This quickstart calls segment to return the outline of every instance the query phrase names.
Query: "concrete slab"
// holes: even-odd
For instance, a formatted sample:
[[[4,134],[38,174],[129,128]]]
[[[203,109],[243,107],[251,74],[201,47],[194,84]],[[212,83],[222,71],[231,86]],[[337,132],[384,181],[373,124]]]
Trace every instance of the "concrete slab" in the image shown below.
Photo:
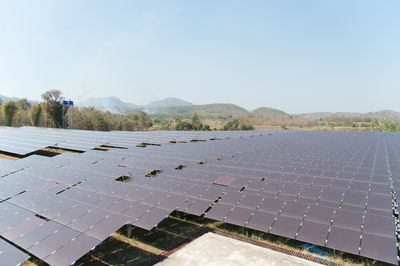
[[[164,260],[156,265],[163,266],[173,266],[177,265],[184,266],[209,265],[258,265],[262,266],[271,265],[321,265],[303,259],[257,246],[234,239],[212,233],[207,233],[193,241]]]

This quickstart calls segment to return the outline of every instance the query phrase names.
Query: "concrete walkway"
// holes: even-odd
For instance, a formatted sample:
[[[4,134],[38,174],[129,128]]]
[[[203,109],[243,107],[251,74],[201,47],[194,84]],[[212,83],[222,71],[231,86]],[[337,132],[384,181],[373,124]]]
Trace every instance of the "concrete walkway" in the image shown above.
[[[173,254],[163,261],[157,264],[160,266],[174,266],[178,265],[183,266],[210,265],[258,265],[262,266],[271,265],[321,265],[303,259],[257,246],[237,240],[212,233],[206,233]]]

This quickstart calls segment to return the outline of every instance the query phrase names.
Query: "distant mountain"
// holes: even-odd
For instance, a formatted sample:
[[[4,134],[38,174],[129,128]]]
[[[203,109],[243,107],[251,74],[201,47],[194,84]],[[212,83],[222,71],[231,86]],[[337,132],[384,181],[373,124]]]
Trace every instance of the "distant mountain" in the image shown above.
[[[132,103],[128,103],[123,101],[116,97],[101,97],[99,98],[91,98],[78,104],[79,106],[88,107],[92,107],[104,111],[109,111],[113,113],[120,113],[128,111],[140,109],[145,111],[149,113],[157,113],[159,108],[165,108],[177,106],[187,106],[192,105],[191,103],[177,98],[168,98],[161,100],[155,101],[145,105],[137,105]]]
[[[196,105],[162,108],[158,108],[157,113],[152,114],[175,114],[183,116],[186,115],[190,116],[196,113],[201,117],[218,118],[225,118],[246,117],[250,116],[264,118],[289,117],[289,115],[283,111],[277,109],[266,107],[262,107],[258,108],[251,112],[239,106],[232,104],[220,103],[216,103],[216,104]]]
[[[14,101],[18,101],[20,99],[16,97],[9,97],[1,95],[0,94],[0,98],[2,102],[10,101],[10,100]]]
[[[288,117],[289,115],[283,111],[277,109],[266,107],[261,107],[254,110],[250,113],[253,117],[269,118],[282,117]]]
[[[9,97],[1,95],[0,96],[0,102],[13,101],[17,101],[21,99],[23,98],[12,97]],[[33,104],[37,104],[39,102],[37,101],[29,100],[28,98],[28,102],[32,104],[33,106]]]
[[[372,113],[378,113],[389,114],[396,115],[400,115],[400,112],[398,112],[391,110],[379,110],[381,111],[373,112],[369,112]]]
[[[168,107],[172,107],[177,106],[175,107],[182,106],[188,106],[192,105],[192,103],[176,98],[172,97],[161,100],[155,101],[154,101],[148,104],[140,106],[142,108],[157,108]]]
[[[366,113],[365,115],[373,120],[382,121],[400,121],[400,112],[398,112],[390,110],[380,110],[382,111],[372,112]]]
[[[296,114],[293,116],[300,117],[301,117],[313,119],[324,119],[329,116],[334,115],[353,116],[361,116],[365,115],[365,113],[361,113],[341,112],[316,112],[312,113],[308,113]]]
[[[200,116],[213,117],[217,118],[218,117],[223,117],[227,118],[244,116],[248,116],[249,112],[245,109],[239,106],[232,104],[227,104],[215,103],[217,104],[195,105],[185,106],[171,107],[163,108],[159,108],[155,114],[178,114],[182,115],[186,114],[190,115],[196,113]]]
[[[88,100],[78,103],[78,106],[88,107],[92,107],[103,111],[109,111],[113,113],[120,113],[127,110],[134,109],[138,108],[138,106],[134,104],[125,102],[116,97],[103,97],[99,98],[89,98]]]
[[[340,112],[336,113],[322,112],[313,113],[301,114],[297,114],[293,116],[300,117],[301,117],[318,120],[321,119],[323,120],[333,116],[338,116],[357,117],[361,117],[368,118],[372,120],[383,121],[400,121],[400,113],[395,111],[389,110],[380,110],[382,111],[364,113],[360,113]]]
[[[307,113],[295,114],[294,116],[298,117],[302,117],[312,119],[324,119],[328,116],[334,114],[330,112],[315,112],[313,113]]]

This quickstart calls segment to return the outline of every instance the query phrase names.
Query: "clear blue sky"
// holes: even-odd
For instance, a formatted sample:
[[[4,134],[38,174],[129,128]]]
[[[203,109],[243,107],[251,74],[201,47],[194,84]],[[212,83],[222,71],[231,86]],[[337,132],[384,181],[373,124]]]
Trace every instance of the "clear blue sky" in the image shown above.
[[[260,106],[270,106],[291,113],[322,111],[353,111],[364,112],[385,109],[400,110],[400,0],[373,1],[363,0],[284,0],[238,1],[228,0],[192,1],[188,0],[174,1],[102,1],[98,0],[36,1],[0,0],[0,94],[39,100],[44,91],[50,89],[60,89],[65,95],[78,101],[91,97],[116,96],[125,101],[141,104],[171,96],[177,97],[199,104],[222,102],[234,103],[251,110]]]

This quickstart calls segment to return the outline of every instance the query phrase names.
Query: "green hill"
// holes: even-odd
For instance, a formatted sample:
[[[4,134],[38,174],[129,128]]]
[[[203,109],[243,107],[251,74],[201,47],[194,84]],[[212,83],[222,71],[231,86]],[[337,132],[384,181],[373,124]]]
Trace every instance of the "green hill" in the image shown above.
[[[283,111],[277,109],[266,107],[261,107],[254,110],[250,113],[253,117],[268,118],[284,117],[288,117],[289,115]]]
[[[206,105],[200,105],[180,106],[161,108],[157,108],[157,113],[152,114],[166,114],[191,115],[195,113],[202,117],[215,118],[221,117],[226,118],[248,116],[249,112],[245,109],[239,106],[232,104],[208,104]]]

